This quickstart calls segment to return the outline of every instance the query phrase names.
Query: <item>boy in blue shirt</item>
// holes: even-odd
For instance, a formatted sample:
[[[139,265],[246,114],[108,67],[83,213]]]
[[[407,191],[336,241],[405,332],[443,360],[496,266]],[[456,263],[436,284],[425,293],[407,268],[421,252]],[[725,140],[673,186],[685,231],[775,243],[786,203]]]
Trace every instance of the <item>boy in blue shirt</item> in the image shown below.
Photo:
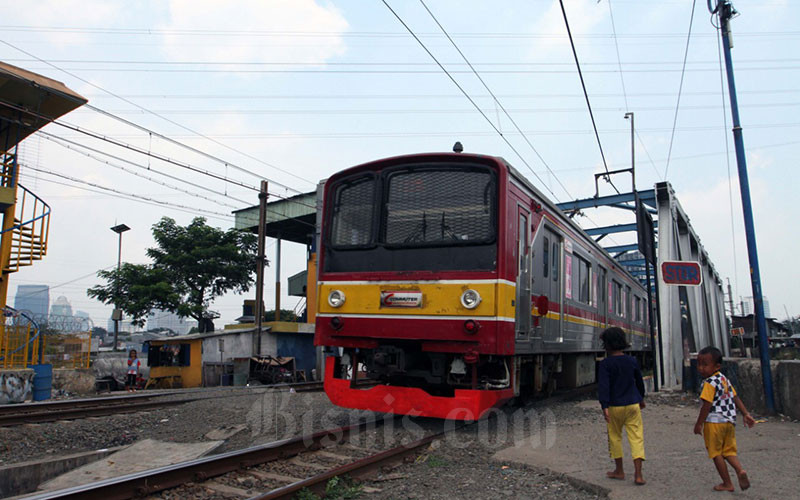
[[[616,327],[610,327],[602,332],[601,339],[607,354],[606,358],[600,362],[598,372],[598,396],[607,425],[610,457],[615,460],[616,469],[608,472],[607,477],[614,479],[624,480],[622,434],[623,427],[626,429],[635,469],[634,484],[645,485],[642,473],[642,464],[645,459],[641,410],[645,405],[643,398],[645,393],[642,373],[635,358],[624,354],[623,350],[629,347],[623,329]]]

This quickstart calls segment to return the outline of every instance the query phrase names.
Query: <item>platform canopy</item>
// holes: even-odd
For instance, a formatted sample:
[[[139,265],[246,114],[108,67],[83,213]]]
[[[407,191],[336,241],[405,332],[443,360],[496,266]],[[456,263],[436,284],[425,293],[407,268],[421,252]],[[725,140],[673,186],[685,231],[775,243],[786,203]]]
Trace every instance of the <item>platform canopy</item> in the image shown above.
[[[289,198],[276,200],[267,204],[267,211],[266,236],[303,244],[310,245],[314,236],[316,220],[316,191],[297,195]],[[232,212],[235,216],[235,228],[258,233],[259,206],[254,206]]]
[[[67,87],[63,83],[8,64],[0,62],[0,124],[0,149],[9,150],[21,141],[48,123],[85,104],[89,101]]]

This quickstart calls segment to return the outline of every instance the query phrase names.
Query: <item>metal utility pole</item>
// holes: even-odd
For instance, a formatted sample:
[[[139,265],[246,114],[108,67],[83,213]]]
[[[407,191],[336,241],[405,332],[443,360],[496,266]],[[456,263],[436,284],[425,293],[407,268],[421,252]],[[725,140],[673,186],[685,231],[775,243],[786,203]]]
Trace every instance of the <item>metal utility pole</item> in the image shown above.
[[[655,272],[657,268],[657,260],[655,254],[655,246],[653,222],[639,198],[635,182],[635,135],[634,112],[629,112],[624,115],[626,119],[630,119],[631,127],[631,165],[632,189],[635,199],[637,234],[639,250],[644,256],[647,286],[647,305],[649,330],[653,360],[655,366],[653,371],[654,391],[659,391],[659,380],[664,385],[663,351],[661,343],[661,336],[660,321],[658,327],[658,344],[656,344],[655,327],[655,315],[653,309],[652,286],[650,270],[651,263],[654,271],[654,282],[658,282]],[[658,310],[658,296],[656,295],[656,310]],[[661,366],[661,377],[659,378],[658,367]],[[656,286],[656,294],[658,293],[658,287]]]
[[[264,311],[263,300],[264,274],[266,262],[265,255],[266,219],[266,213],[268,194],[268,181],[262,180],[260,185],[259,204],[258,242],[256,264],[257,264],[256,275],[256,303],[254,308],[255,322],[255,329],[254,356],[261,356],[261,337]]]
[[[276,243],[275,275],[275,314],[274,321],[281,321],[281,281],[280,277],[281,269],[281,238],[279,234]]]
[[[119,235],[118,252],[118,260],[116,282],[116,292],[118,298],[120,293],[119,281],[120,277],[121,261],[122,233],[131,229],[126,224],[120,224],[110,228],[113,231]],[[118,346],[119,323],[122,318],[122,312],[119,308],[118,299],[115,302],[115,307],[112,313],[112,318],[114,322],[114,341],[112,351],[116,351]]]
[[[731,54],[732,43],[730,32],[730,20],[737,13],[729,0],[718,0],[715,8],[711,8],[711,0],[708,0],[709,11],[717,14],[719,18],[723,49],[725,60],[733,126],[733,132],[742,202],[754,305],[756,324],[759,341],[759,350],[766,405],[769,412],[775,412],[775,407],[767,332],[767,327],[764,311],[762,293],[750,192],[742,130],[740,123]]]

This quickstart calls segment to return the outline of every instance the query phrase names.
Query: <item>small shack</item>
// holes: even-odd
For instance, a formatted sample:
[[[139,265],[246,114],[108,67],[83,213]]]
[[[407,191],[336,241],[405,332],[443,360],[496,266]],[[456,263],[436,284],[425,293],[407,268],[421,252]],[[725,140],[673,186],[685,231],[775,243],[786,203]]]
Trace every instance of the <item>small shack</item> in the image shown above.
[[[257,343],[255,338],[256,328],[251,325],[237,325],[209,333],[160,338],[148,341],[147,358],[150,369],[149,387],[192,387],[245,384],[252,370],[251,357],[255,363],[261,358],[280,359],[280,365],[287,365],[300,372],[299,379],[311,380],[316,361],[313,343],[313,328],[301,323],[270,322],[264,324],[260,340],[261,352],[255,352]]]

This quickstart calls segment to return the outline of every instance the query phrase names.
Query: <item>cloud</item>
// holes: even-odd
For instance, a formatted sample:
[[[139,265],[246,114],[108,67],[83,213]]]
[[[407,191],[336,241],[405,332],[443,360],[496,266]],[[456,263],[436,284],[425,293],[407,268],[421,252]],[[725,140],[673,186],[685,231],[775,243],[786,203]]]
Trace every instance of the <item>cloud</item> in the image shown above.
[[[564,36],[537,38],[533,48],[534,55],[541,55],[541,51],[548,52],[558,49],[569,49],[569,42],[563,16],[559,2],[553,2],[551,6],[531,28],[530,33],[550,35],[557,34]],[[607,22],[608,10],[606,6],[597,5],[596,0],[577,0],[568,3],[565,7],[570,28],[573,36],[591,33],[596,26],[603,25]]]
[[[332,57],[342,55],[346,49],[343,39],[337,35],[348,29],[348,23],[340,12],[332,5],[322,6],[311,0],[279,0],[266,2],[258,0],[241,1],[234,3],[216,0],[172,0],[169,5],[169,22],[159,27],[167,32],[163,36],[164,50],[168,58],[175,60],[195,60],[261,62],[300,61],[320,64]],[[297,31],[305,34],[324,33],[331,36],[308,38],[308,43],[297,43]],[[183,30],[209,30],[209,34],[189,34]],[[225,31],[225,34],[214,34],[213,31]],[[236,41],[231,43],[231,36],[236,36]],[[232,31],[242,35],[230,35]],[[216,44],[216,40],[226,42]]]
[[[78,0],[28,0],[18,4],[13,17],[15,24],[34,27],[73,26],[79,24],[82,28],[101,27],[107,27],[122,17],[122,9],[110,2]],[[83,32],[73,32],[63,31],[36,33],[36,37],[41,37],[55,47],[59,47],[71,45],[87,45],[90,41],[93,35]]]

